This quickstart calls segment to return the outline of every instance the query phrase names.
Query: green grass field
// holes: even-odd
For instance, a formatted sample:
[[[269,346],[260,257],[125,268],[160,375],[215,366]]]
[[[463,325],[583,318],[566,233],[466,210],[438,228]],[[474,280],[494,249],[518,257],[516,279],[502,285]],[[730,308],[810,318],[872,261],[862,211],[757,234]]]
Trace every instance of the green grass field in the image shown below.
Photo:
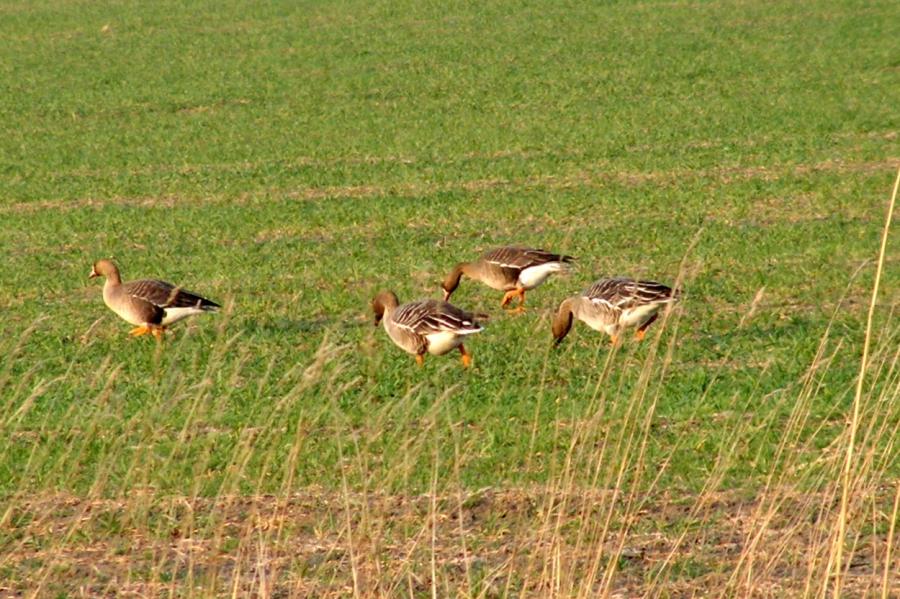
[[[0,4],[0,467],[0,596],[629,597],[887,597],[900,595],[898,535],[900,392],[900,232],[889,231],[870,336],[866,324],[887,211],[900,159],[900,9],[895,2],[438,2],[101,3],[50,0]],[[499,293],[465,280],[452,299],[463,308],[491,313],[484,332],[468,343],[475,366],[464,372],[456,356],[429,357],[421,370],[373,324],[368,301],[383,288],[405,300],[439,296],[441,279],[455,263],[509,242],[575,254],[578,268],[530,293],[526,315],[503,314]],[[560,301],[600,277],[619,274],[682,284],[686,298],[644,341],[611,349],[608,339],[579,324],[558,350],[551,348],[550,319]],[[222,313],[177,326],[163,343],[127,337],[130,326],[106,309],[90,265],[102,256],[116,259],[125,278],[163,277],[224,304]],[[854,411],[854,397],[865,343],[870,364]]]

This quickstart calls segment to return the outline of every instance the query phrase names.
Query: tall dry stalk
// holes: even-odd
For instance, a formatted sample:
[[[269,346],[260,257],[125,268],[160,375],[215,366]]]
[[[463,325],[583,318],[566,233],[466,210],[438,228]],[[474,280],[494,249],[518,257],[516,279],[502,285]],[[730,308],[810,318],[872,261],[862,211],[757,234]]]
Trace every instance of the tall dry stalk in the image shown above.
[[[868,363],[873,321],[886,253],[889,233],[891,226],[898,189],[900,185],[900,168],[898,168],[882,234],[874,282],[867,316],[865,334],[859,372],[856,384],[849,426],[849,433],[842,476],[842,490],[837,535],[834,540],[833,553],[833,567],[829,567],[828,574],[834,576],[833,597],[839,599],[841,594],[843,548],[845,540],[851,489],[851,473],[854,462],[854,453],[865,379]]]

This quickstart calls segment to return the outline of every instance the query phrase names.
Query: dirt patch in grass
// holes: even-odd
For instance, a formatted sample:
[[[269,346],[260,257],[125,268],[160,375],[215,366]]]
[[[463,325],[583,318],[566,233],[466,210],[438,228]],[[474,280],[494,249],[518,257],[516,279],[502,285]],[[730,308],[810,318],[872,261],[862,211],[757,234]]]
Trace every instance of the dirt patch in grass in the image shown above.
[[[543,175],[519,178],[491,178],[457,181],[439,184],[407,183],[388,185],[313,186],[288,189],[267,190],[267,195],[291,200],[358,199],[392,196],[413,197],[451,191],[474,193],[495,189],[526,189],[533,188],[564,189],[601,186],[611,183],[634,187],[648,184],[659,185],[671,185],[688,180],[707,179],[727,184],[752,179],[775,180],[787,177],[807,176],[816,172],[855,173],[867,174],[897,170],[900,159],[891,158],[883,161],[869,162],[830,161],[820,163],[749,167],[728,167],[709,169],[676,169],[665,171],[622,171],[604,170],[607,165],[597,164],[574,173],[559,175]],[[172,208],[182,200],[174,196],[153,197],[82,198],[70,200],[55,199],[12,203],[0,207],[0,213],[28,213],[51,209],[68,210],[105,207],[111,205],[151,208]],[[193,198],[192,202],[239,204],[253,201],[259,195],[247,193],[237,196],[212,196],[204,198]]]
[[[358,591],[363,596],[400,596],[473,594],[544,596],[554,588],[566,595],[599,593],[605,575],[616,569],[609,588],[622,598],[662,592],[668,596],[704,595],[739,584],[731,576],[755,542],[752,596],[799,596],[803,591],[811,558],[820,548],[822,515],[815,509],[824,499],[809,495],[784,495],[771,518],[760,518],[767,502],[735,493],[698,498],[663,494],[647,499],[627,520],[608,518],[610,507],[625,500],[609,492],[562,493],[545,489],[484,490],[435,496],[343,493],[309,489],[287,496],[249,496],[217,498],[159,497],[147,489],[118,500],[87,499],[64,495],[24,498],[6,512],[0,528],[3,549],[0,559],[0,596],[14,596],[27,591],[94,596],[148,596],[235,592],[239,595],[340,597]],[[885,533],[871,533],[857,542],[847,571],[845,591],[854,597],[880,587],[884,573]],[[895,557],[887,580],[893,596],[900,591],[900,563]]]

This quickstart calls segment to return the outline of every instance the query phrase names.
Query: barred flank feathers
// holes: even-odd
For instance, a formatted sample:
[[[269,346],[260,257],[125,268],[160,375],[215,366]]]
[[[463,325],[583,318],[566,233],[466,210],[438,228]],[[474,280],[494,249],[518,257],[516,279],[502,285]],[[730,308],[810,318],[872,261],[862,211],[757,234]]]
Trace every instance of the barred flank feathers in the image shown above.
[[[475,333],[480,331],[484,328],[478,323],[475,316],[460,309],[446,302],[432,299],[428,300],[416,301],[399,306],[393,314],[392,319],[397,325],[421,335],[425,335],[437,332],[455,332],[461,334]]]
[[[508,246],[492,250],[485,253],[482,258],[487,262],[493,263],[506,268],[522,269],[552,262],[558,262],[570,264],[576,260],[573,256],[556,254],[540,249],[516,247]]]

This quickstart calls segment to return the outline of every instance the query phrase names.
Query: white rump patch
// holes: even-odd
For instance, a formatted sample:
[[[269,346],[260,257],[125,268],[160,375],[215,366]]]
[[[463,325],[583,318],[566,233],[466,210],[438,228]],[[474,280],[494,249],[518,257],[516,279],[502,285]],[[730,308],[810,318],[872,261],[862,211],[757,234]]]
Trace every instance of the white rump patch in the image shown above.
[[[439,332],[426,335],[428,343],[428,352],[434,355],[442,355],[452,350],[460,345],[463,341],[463,336],[459,334],[451,332]],[[473,333],[478,331],[469,331]]]
[[[519,285],[526,290],[533,289],[541,284],[553,273],[563,271],[567,268],[562,262],[549,262],[541,265],[526,268],[521,271],[518,280]]]
[[[179,307],[177,308],[167,308],[164,310],[165,314],[161,322],[162,326],[167,326],[192,315],[204,313],[203,309],[196,307]]]
[[[643,324],[653,316],[662,306],[665,302],[661,303],[653,303],[640,306],[624,311],[620,319],[620,324],[627,327],[634,326],[638,327]]]

